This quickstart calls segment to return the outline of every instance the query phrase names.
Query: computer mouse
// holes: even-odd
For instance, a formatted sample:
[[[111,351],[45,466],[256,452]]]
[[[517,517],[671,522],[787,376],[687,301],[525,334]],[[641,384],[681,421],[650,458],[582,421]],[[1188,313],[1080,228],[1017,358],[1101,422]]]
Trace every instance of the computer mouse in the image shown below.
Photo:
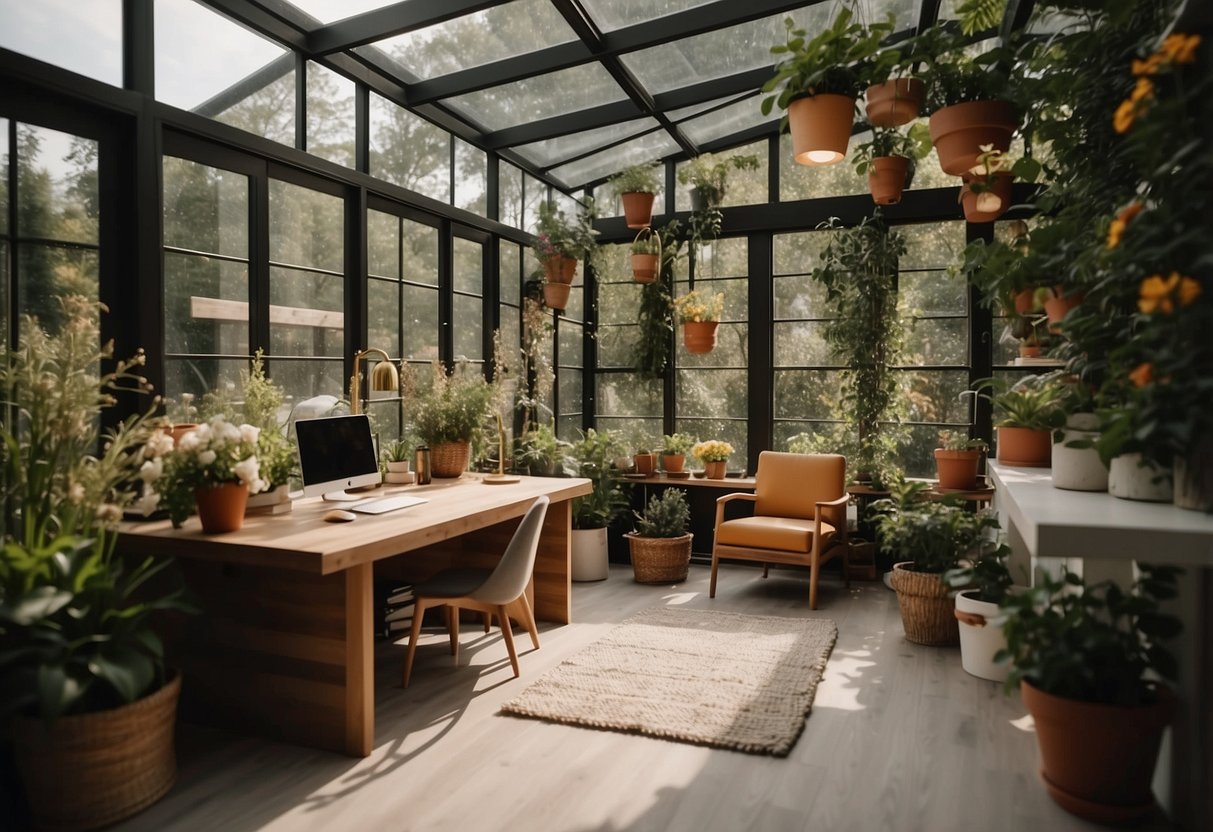
[[[347,510],[335,509],[329,511],[323,515],[324,522],[339,523],[352,521],[356,519],[356,514]]]

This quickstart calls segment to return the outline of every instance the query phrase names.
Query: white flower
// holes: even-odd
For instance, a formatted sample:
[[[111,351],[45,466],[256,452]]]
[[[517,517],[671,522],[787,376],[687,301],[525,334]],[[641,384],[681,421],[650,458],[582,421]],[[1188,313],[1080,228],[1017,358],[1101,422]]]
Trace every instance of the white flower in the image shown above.
[[[222,420],[218,420],[219,423],[215,425],[216,433],[223,438],[225,442],[235,443],[240,441],[242,437],[242,429],[232,424]]]
[[[242,424],[239,428],[240,437],[242,441],[255,446],[259,440],[260,428],[247,424]]]
[[[172,436],[160,430],[156,430],[150,436],[143,449],[143,456],[147,459],[151,459],[160,457],[172,451],[174,446],[174,442]]]
[[[79,483],[72,483],[68,491],[67,497],[70,502],[74,504],[78,504],[84,500],[85,492],[83,485]]]
[[[200,434],[201,425],[200,428],[185,433],[180,440],[177,446],[178,450],[187,453],[192,452],[202,445],[202,438]]]
[[[209,466],[215,462],[217,458],[217,455],[215,451],[207,449],[202,451],[198,454],[198,461],[201,466]]]
[[[122,519],[122,511],[117,505],[110,503],[103,503],[97,507],[96,514],[97,520],[102,523],[115,523]]]
[[[160,499],[160,495],[145,484],[140,498],[135,505],[136,510],[146,517],[151,515],[156,509]]]
[[[163,459],[158,457],[144,462],[140,468],[138,476],[145,483],[151,483],[159,479],[163,472]]]
[[[259,462],[255,456],[251,456],[236,464],[233,468],[233,472],[241,482],[249,484],[251,493],[256,493],[264,488],[264,484],[259,480]],[[262,487],[254,487],[255,483]]]

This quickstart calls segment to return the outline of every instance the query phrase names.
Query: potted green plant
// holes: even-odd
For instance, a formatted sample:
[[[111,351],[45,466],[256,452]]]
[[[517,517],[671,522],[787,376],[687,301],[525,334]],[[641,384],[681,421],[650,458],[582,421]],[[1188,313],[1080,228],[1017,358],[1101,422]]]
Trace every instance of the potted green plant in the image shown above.
[[[535,255],[543,267],[547,281],[551,283],[568,285],[574,281],[578,261],[585,259],[593,260],[597,252],[596,231],[592,225],[595,212],[592,200],[588,200],[573,220],[569,220],[561,209],[551,202],[543,201],[539,206],[536,233]]]
[[[679,474],[684,472],[686,455],[696,443],[695,439],[687,434],[677,432],[663,437],[662,466],[667,473]]]
[[[514,464],[517,469],[533,476],[552,476],[562,468],[563,454],[568,444],[557,438],[552,426],[546,423],[534,423],[515,441]]]
[[[381,452],[386,470],[384,480],[388,483],[409,483],[413,481],[413,476],[409,470],[409,464],[413,454],[414,444],[409,442],[402,438],[397,438],[386,442]]]
[[[660,235],[646,227],[639,232],[630,247],[631,259],[631,266],[635,282],[643,284],[653,283],[657,278],[662,250],[662,241]]]
[[[997,527],[997,520],[988,514],[970,512],[954,501],[927,499],[929,484],[921,481],[907,481],[892,487],[890,498],[877,501],[872,505],[881,548],[893,554],[895,562],[890,584],[897,594],[907,641],[926,645],[956,645],[959,641],[959,632],[952,599],[944,579],[945,573],[960,566],[962,559],[980,549],[988,530]]]
[[[572,510],[571,573],[573,581],[594,581],[606,579],[609,573],[608,527],[626,508],[627,502],[614,477],[611,460],[619,453],[619,445],[607,431],[597,431],[591,428],[586,430],[580,439],[569,446],[565,461],[565,470],[570,476],[583,477],[591,481],[591,494],[573,499]]]
[[[787,111],[786,118],[792,135],[794,159],[800,164],[825,165],[837,163],[844,158],[852,130],[856,97],[876,78],[883,80],[897,60],[897,53],[890,51],[879,53],[881,41],[893,31],[893,17],[867,27],[853,20],[852,10],[844,6],[839,11],[833,22],[812,38],[789,17],[784,21],[787,32],[785,43],[773,46],[770,51],[779,58],[774,76],[764,83],[761,92],[769,94],[761,103],[762,115],[769,115],[775,106]]]
[[[640,229],[651,226],[655,196],[660,191],[661,183],[658,173],[658,167],[652,164],[642,164],[627,168],[611,177],[607,184],[622,201],[627,228]]]
[[[972,439],[957,431],[944,430],[939,433],[940,447],[934,450],[937,472],[938,487],[947,490],[971,490],[977,487],[978,471],[983,453],[988,452],[988,443],[978,438]]]
[[[1124,825],[1141,821],[1155,810],[1151,782],[1163,731],[1173,718],[1176,706],[1174,695],[1158,678],[1174,679],[1178,666],[1163,642],[1179,634],[1179,620],[1160,612],[1159,602],[1175,597],[1178,569],[1138,562],[1141,577],[1127,593],[1111,580],[1090,586],[1068,571],[1060,579],[1044,576],[1037,587],[1009,595],[1002,603],[1007,648],[998,658],[1011,663],[1007,690],[1017,686],[1024,704],[1033,717],[1040,753],[1042,778],[1051,797],[1065,809],[1091,821]]]
[[[868,174],[869,189],[874,202],[879,205],[889,205],[899,203],[904,189],[911,184],[915,171],[916,163],[927,155],[931,148],[928,130],[924,125],[916,124],[905,133],[892,129],[874,129],[871,140],[857,146],[852,161],[858,175]]]
[[[1051,458],[1052,431],[1064,424],[1065,414],[1062,404],[1065,392],[1058,373],[1027,376],[1011,384],[1001,378],[982,379],[974,384],[974,392],[990,399],[995,409],[995,426],[997,433],[997,460],[1002,464],[1027,467],[1049,467]]]
[[[635,581],[639,583],[677,583],[685,580],[688,574],[693,535],[689,531],[689,508],[683,491],[678,488],[667,488],[660,496],[654,495],[648,501],[644,513],[634,512],[637,528],[625,535],[629,542]]]
[[[1004,683],[1010,670],[1008,664],[994,660],[1007,645],[1002,630],[1004,618],[1000,613],[1000,606],[1013,589],[1013,580],[1007,565],[1010,548],[1003,544],[983,539],[975,552],[969,554],[961,565],[944,573],[944,581],[955,590],[955,615],[958,625],[963,670],[976,677]]]
[[[759,170],[759,160],[756,155],[744,154],[723,158],[711,153],[704,153],[689,160],[678,172],[679,183],[691,186],[690,194],[692,211],[701,212],[720,207],[725,194],[729,168],[740,171],[747,170]]]
[[[430,450],[432,476],[439,478],[457,478],[468,468],[473,442],[479,439],[485,421],[491,412],[496,394],[494,387],[485,379],[479,367],[460,361],[449,374],[441,362],[433,362],[429,385],[411,391],[405,398],[414,433]],[[405,386],[414,387],[411,379]]]
[[[730,443],[720,440],[708,440],[696,443],[691,447],[691,454],[704,465],[705,471],[704,476],[709,479],[724,479],[727,472],[727,463],[729,456],[736,450]]]
[[[636,474],[643,475],[650,475],[654,473],[656,469],[656,455],[648,446],[642,446],[637,449],[633,455],[633,465]]]
[[[241,370],[243,400],[241,417],[243,422],[259,428],[256,453],[259,465],[259,476],[267,485],[262,492],[250,495],[246,505],[246,512],[264,510],[281,511],[290,509],[289,482],[295,467],[295,452],[286,432],[286,425],[279,418],[285,399],[285,390],[265,374],[263,350],[257,349],[248,370]]]
[[[683,328],[684,344],[688,352],[695,354],[709,353],[716,345],[717,330],[724,308],[724,292],[709,295],[698,290],[691,290],[686,294],[674,300],[674,305]]]
[[[100,347],[99,304],[76,295],[62,298],[63,320],[57,333],[49,336],[34,317],[21,320],[19,345],[0,360],[0,398],[8,408],[0,430],[4,450],[0,502],[0,709],[27,798],[29,817],[8,816],[14,827],[89,828],[119,822],[158,800],[175,782],[174,727],[181,680],[166,670],[163,647],[152,615],[160,611],[189,612],[178,581],[164,571],[172,568],[172,557],[131,561],[115,552],[118,521],[138,496],[142,478],[155,481],[174,442],[147,414],[130,416],[102,434],[102,415],[121,391],[150,390],[139,374],[144,357],[114,362],[112,343]],[[149,515],[160,498],[143,485],[142,513]],[[108,364],[116,369],[103,375],[98,370]]]
[[[249,495],[263,492],[267,485],[260,472],[260,463],[257,454],[261,428],[247,424],[235,425],[219,414],[187,432],[166,459],[162,477],[154,483],[163,496],[162,503],[168,510],[174,526],[179,527],[196,509],[204,532],[211,534],[227,533],[241,528]]]

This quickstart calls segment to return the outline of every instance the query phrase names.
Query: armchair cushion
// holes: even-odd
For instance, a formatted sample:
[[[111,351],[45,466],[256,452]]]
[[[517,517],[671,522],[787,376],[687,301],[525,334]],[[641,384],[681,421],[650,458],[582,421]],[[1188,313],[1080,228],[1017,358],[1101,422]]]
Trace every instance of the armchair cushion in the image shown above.
[[[815,523],[814,519],[763,516],[756,516],[723,521],[716,530],[716,542],[721,545],[807,553],[811,552]],[[834,527],[823,522],[821,527],[823,538],[834,532]]]
[[[845,457],[832,454],[799,454],[765,451],[760,454],[756,480],[756,515],[813,519],[816,513],[816,503],[829,501],[841,497],[845,492]]]

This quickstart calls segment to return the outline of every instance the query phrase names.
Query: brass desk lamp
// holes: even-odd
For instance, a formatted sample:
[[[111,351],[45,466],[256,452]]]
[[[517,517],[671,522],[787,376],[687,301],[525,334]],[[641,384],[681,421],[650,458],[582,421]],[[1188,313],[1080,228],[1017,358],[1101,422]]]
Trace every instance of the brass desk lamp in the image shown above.
[[[373,367],[370,373],[369,384],[370,391],[394,393],[399,392],[399,374],[385,351],[369,347],[355,354],[353,364],[353,374],[350,379],[349,386],[350,411],[351,415],[362,414],[360,361],[372,354],[380,355],[383,359]]]

